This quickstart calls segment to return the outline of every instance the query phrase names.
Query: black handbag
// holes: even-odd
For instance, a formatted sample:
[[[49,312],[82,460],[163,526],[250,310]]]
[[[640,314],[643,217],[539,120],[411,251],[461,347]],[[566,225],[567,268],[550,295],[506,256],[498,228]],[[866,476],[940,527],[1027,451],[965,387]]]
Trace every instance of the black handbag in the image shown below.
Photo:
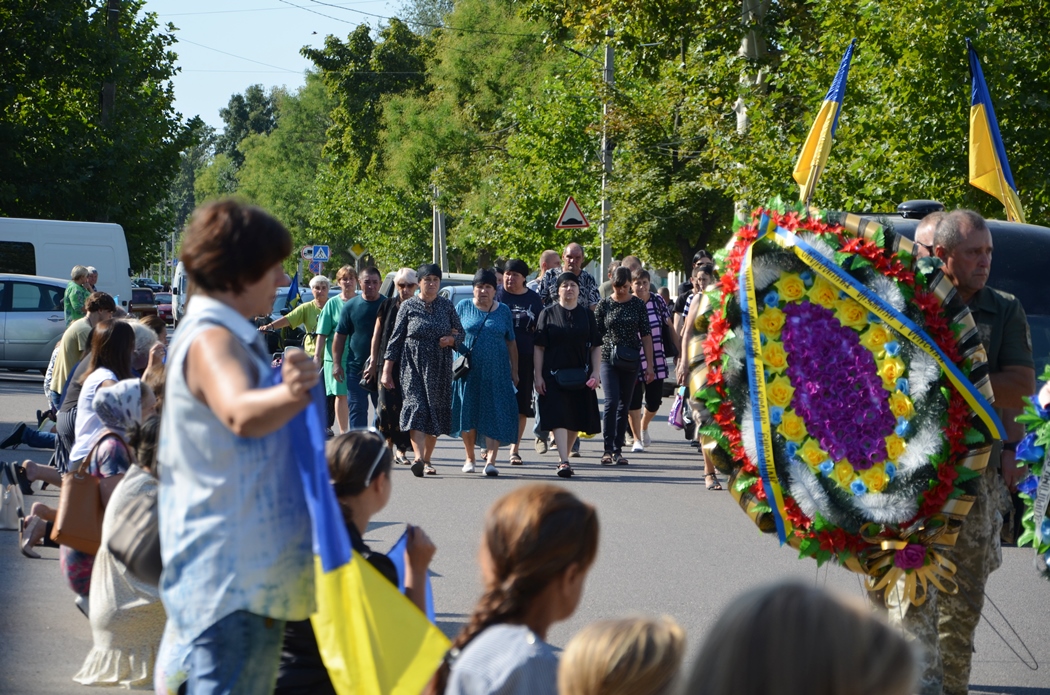
[[[680,355],[679,350],[673,341],[669,339],[672,332],[672,330],[667,327],[666,323],[660,323],[661,337],[661,342],[665,358],[676,358]]]
[[[471,369],[471,355],[473,348],[473,344],[469,350],[465,353],[457,357],[453,364],[453,378],[454,380],[467,378]],[[478,333],[478,339],[486,324],[488,317],[494,309],[496,305],[495,300],[487,313]]]
[[[551,373],[555,381],[559,387],[564,390],[580,390],[585,388],[590,377],[587,367],[578,367],[576,368],[562,368]]]
[[[640,358],[639,349],[621,345],[617,345],[612,347],[610,363],[613,367],[620,370],[638,369]]]
[[[369,371],[371,364],[371,356],[369,356],[364,364],[359,382],[359,387],[362,389],[371,393],[378,393],[378,379],[373,376],[370,376]]]
[[[108,539],[107,545],[112,555],[127,567],[128,572],[141,581],[154,586],[159,585],[162,567],[159,531],[157,490],[153,489],[134,498],[120,511],[115,529]],[[135,465],[125,477],[151,474]]]

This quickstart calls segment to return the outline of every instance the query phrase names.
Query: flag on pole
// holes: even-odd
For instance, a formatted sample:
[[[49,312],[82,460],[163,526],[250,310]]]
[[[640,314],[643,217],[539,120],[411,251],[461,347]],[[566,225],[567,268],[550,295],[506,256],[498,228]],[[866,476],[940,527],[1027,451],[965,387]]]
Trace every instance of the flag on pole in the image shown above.
[[[419,694],[437,670],[451,643],[415,605],[352,548],[343,517],[330,483],[326,459],[324,426],[325,398],[323,384],[318,384],[312,392],[313,402],[288,424],[313,528],[317,611],[311,618],[321,656],[336,692],[342,695]],[[281,378],[277,370],[275,382]]]
[[[300,303],[299,288],[299,274],[297,270],[291,281],[288,292],[286,296],[286,306],[289,308],[294,308]]]
[[[1025,223],[1024,215],[1008,161],[990,96],[976,52],[969,39],[966,39],[972,85],[970,121],[969,175],[971,184],[1000,200],[1005,206],[1008,220]]]
[[[829,155],[844,97],[848,73],[857,40],[853,38],[843,57],[833,83],[828,91],[801,151],[792,176],[800,187],[800,200],[808,205]]]

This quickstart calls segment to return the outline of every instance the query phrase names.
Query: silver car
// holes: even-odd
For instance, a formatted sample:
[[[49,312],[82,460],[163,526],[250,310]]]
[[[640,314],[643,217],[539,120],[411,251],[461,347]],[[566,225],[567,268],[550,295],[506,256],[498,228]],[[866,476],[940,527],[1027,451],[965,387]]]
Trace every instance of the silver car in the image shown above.
[[[46,370],[52,353],[65,328],[63,298],[68,281],[49,277],[13,274],[0,274],[0,367],[16,371],[32,369]]]

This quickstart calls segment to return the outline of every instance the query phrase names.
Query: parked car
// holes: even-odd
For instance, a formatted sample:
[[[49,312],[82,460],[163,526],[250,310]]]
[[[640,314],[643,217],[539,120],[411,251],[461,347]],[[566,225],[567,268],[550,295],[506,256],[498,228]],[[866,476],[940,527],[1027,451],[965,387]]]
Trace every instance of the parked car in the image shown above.
[[[158,293],[163,290],[163,286],[151,278],[136,278],[132,283],[134,287],[146,288]]]
[[[32,369],[46,370],[52,353],[65,328],[63,298],[67,281],[56,278],[17,274],[0,274],[0,367],[16,371]]]
[[[453,285],[443,286],[439,291],[439,295],[450,300],[455,307],[461,300],[473,297],[473,288],[472,284],[463,285]]]
[[[154,315],[158,313],[154,294],[153,290],[143,287],[134,287],[132,290],[132,297],[129,309],[129,314],[136,317],[140,317],[150,315]]]
[[[174,324],[174,319],[172,307],[172,292],[154,292],[154,300],[156,304],[157,311],[157,315],[169,324]]]
[[[473,278],[473,274],[456,273],[443,273],[440,287],[459,286],[465,285],[469,287],[472,286]],[[394,279],[395,273],[390,271],[385,277],[380,289],[380,295],[384,297],[392,297],[395,293]]]

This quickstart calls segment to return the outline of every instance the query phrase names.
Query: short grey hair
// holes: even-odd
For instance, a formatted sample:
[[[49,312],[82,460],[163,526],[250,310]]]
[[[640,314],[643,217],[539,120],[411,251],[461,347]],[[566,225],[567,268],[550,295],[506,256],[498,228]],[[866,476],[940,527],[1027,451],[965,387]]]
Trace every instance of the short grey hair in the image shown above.
[[[957,209],[947,214],[938,222],[934,237],[934,247],[943,247],[947,253],[951,253],[961,242],[963,237],[963,231],[970,229],[988,231],[987,225],[983,217],[975,211],[966,209]]]
[[[128,320],[127,322],[132,328],[135,334],[134,361],[141,361],[147,359],[150,351],[155,344],[158,343],[158,335],[148,326],[138,321]]]
[[[407,267],[403,267],[398,270],[394,277],[394,282],[395,286],[399,282],[405,282],[409,284],[418,284],[417,274],[415,270]]]
[[[329,280],[326,276],[320,275],[315,275],[310,281],[309,286],[312,290],[315,286],[323,284],[325,286],[330,288],[331,284]]]
[[[71,271],[71,280],[75,282],[82,280],[90,274],[88,269],[84,266],[80,265],[75,265]]]
[[[87,266],[87,270],[89,274],[98,274],[98,270],[93,266]]]

